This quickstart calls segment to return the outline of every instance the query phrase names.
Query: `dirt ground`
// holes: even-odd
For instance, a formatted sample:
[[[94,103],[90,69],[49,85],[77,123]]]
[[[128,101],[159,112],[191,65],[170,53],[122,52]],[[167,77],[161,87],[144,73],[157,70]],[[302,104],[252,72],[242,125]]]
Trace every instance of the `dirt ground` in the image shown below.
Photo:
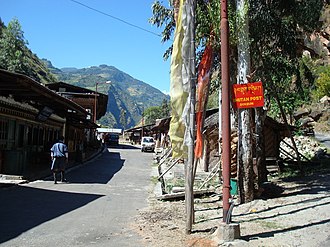
[[[210,197],[200,198],[195,198],[195,222],[190,235],[185,234],[186,219],[184,201],[158,201],[151,192],[149,206],[140,212],[132,227],[143,237],[145,246],[161,247],[166,246],[177,247],[190,246],[199,247],[228,246],[318,246],[330,246],[330,170],[325,170],[303,178],[283,179],[275,178],[265,185],[265,190],[261,198],[245,204],[235,206],[232,218],[233,222],[239,223],[241,238],[229,243],[225,243],[218,238],[217,227],[222,220],[222,209],[220,193]]]

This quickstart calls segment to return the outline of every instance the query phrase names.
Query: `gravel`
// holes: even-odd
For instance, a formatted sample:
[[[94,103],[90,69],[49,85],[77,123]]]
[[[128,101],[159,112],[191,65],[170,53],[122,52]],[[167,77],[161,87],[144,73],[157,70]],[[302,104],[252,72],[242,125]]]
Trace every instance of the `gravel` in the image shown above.
[[[141,210],[132,226],[144,239],[145,246],[161,247],[166,246],[176,247],[189,246],[201,246],[205,247],[222,246],[306,246],[310,247],[317,246],[330,246],[330,173],[324,171],[317,174],[293,179],[274,179],[265,185],[265,190],[261,198],[245,204],[235,206],[232,218],[233,222],[239,223],[241,238],[231,242],[224,242],[218,238],[217,227],[222,220],[222,204],[220,194],[200,199],[195,199],[195,222],[191,234],[187,235],[185,231],[185,206],[184,201],[159,201],[151,194],[148,208]]]

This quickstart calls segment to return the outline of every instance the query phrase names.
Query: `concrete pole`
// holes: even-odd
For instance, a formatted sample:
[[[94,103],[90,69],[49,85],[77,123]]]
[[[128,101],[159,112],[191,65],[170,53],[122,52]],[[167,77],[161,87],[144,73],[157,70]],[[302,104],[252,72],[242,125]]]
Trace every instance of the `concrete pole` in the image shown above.
[[[223,222],[226,222],[227,215],[229,210],[230,186],[230,96],[230,84],[229,61],[229,33],[228,8],[228,4],[227,0],[221,0],[221,71],[222,93],[222,106],[221,110],[222,120],[222,166],[223,188],[222,190],[223,194]]]

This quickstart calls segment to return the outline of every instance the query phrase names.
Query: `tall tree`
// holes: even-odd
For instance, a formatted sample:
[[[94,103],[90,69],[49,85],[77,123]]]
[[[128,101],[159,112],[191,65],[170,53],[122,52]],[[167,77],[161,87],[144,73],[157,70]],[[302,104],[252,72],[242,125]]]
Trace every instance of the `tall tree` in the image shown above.
[[[213,41],[213,46],[219,50],[220,46],[220,1],[201,0],[197,0],[196,13],[196,40],[197,62],[202,54],[208,39],[211,33],[214,36]],[[153,16],[148,20],[151,24],[163,29],[161,42],[164,43],[172,40],[175,28],[175,20],[178,9],[178,0],[168,0],[169,4],[169,7],[164,6],[163,2],[157,0],[152,4],[152,8]],[[171,56],[172,50],[172,45],[164,52],[163,58],[166,60]],[[217,56],[220,55],[215,53],[216,60],[219,60]],[[234,3],[233,0],[229,0]]]
[[[145,110],[143,114],[144,118],[144,124],[148,125],[150,124],[154,124],[156,120],[156,119],[160,119],[162,118],[161,107],[159,106],[153,106],[155,107],[150,107]]]
[[[30,70],[28,65],[26,53],[27,51],[26,46],[28,43],[24,37],[24,32],[23,32],[20,24],[17,19],[13,19],[13,20],[9,22],[7,28],[2,28],[2,32],[0,42],[0,67],[7,70],[11,71],[22,72],[26,72]]]
[[[250,75],[252,81],[263,80],[267,99],[271,101],[271,110],[275,113],[279,112],[278,102],[274,100],[280,91],[280,101],[287,113],[293,112],[294,108],[309,97],[311,89],[314,85],[314,81],[303,82],[299,74],[300,60],[304,46],[302,37],[319,28],[320,24],[319,20],[322,8],[329,1],[317,0],[304,1],[296,0],[245,0],[243,5],[244,21],[249,23],[250,28],[243,34],[244,26],[241,21],[242,16],[236,14],[235,1],[229,0],[230,30],[232,51],[239,49],[238,53],[232,53],[231,64],[235,64],[240,58],[236,59],[236,55],[242,56],[250,54],[250,58],[246,58],[246,61],[251,61],[250,68],[244,69],[237,67],[232,76],[234,77],[236,73],[244,71],[244,75],[238,75],[242,80],[246,81],[246,75]],[[206,41],[211,30],[219,31],[219,5],[219,1],[213,1],[197,0],[196,38],[197,44],[196,50],[203,51]],[[170,40],[174,27],[174,12],[172,4],[169,8],[162,7],[160,2],[156,1],[154,6],[154,18],[150,19],[151,23],[164,28],[162,42]],[[243,151],[243,156],[247,155],[245,159],[248,165],[245,193],[247,193],[247,200],[253,197],[253,187],[251,183],[253,176],[251,172],[251,146],[251,130],[246,129],[241,138],[249,138],[245,144],[247,152]],[[246,121],[250,121],[251,114],[240,117],[245,120],[240,125],[252,126]],[[261,111],[256,115],[261,124],[264,113]],[[214,66],[219,68],[219,57],[215,56]],[[219,39],[214,40],[215,51],[220,45]],[[165,52],[164,58],[168,57],[171,53],[171,47]],[[245,34],[248,34],[246,42],[241,43]],[[156,14],[158,10],[162,10],[161,14]],[[220,37],[217,32],[214,37]],[[211,88],[218,88],[214,84]],[[262,144],[262,139],[257,141]],[[217,80],[211,83],[218,83]],[[249,53],[244,53],[249,49]],[[251,70],[256,72],[251,74]],[[260,132],[260,123],[258,128]]]
[[[4,29],[6,28],[5,25],[1,19],[0,17],[0,40],[2,38],[2,34]]]
[[[168,101],[165,99],[163,99],[161,106],[161,117],[164,118],[169,117],[170,115],[170,107]]]
[[[242,203],[252,201],[254,198],[253,167],[252,132],[251,124],[252,120],[252,112],[250,108],[246,109],[238,109],[238,135],[239,139],[237,153],[238,151],[238,169],[239,167],[238,175],[240,187],[240,200]],[[249,33],[248,10],[248,0],[237,0],[237,27],[237,52],[238,56],[237,63],[237,84],[244,84],[248,82],[247,78],[251,71],[250,51],[249,46],[250,42]]]
[[[125,129],[127,126],[126,111],[125,109],[121,108],[120,115],[120,123],[123,129]]]
[[[274,100],[276,94],[280,93],[281,103],[288,114],[292,113],[294,109],[310,96],[311,87],[314,85],[314,81],[306,80],[305,84],[301,79],[299,72],[299,65],[302,52],[305,47],[304,42],[304,38],[308,38],[310,33],[320,28],[321,24],[319,20],[324,5],[324,1],[320,0],[300,1],[296,0],[286,0],[272,1],[254,0],[250,2],[249,14],[250,24],[250,34],[253,38],[250,45],[251,49],[252,66],[252,70],[256,71],[255,77],[264,81],[266,90],[272,106],[270,110],[275,114],[279,113],[278,103]]]

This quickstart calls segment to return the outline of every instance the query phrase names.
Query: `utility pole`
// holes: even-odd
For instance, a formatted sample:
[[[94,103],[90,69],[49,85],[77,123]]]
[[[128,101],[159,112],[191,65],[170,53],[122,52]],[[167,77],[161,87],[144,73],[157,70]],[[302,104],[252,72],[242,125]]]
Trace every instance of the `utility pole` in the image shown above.
[[[96,82],[95,85],[94,103],[94,109],[93,120],[96,125],[97,115],[97,109],[98,99],[97,101],[98,97],[98,85],[101,84],[111,84],[111,81],[107,81],[103,82]]]
[[[141,122],[142,126],[141,131],[141,141],[142,143],[142,138],[144,135],[144,106],[142,109],[142,117]]]
[[[223,188],[222,190],[223,194],[223,222],[226,222],[227,216],[228,218],[230,191],[230,127],[230,97],[229,99],[230,91],[230,84],[229,61],[229,32],[228,9],[228,4],[227,0],[221,0],[221,71],[222,93],[222,105],[221,112],[222,120],[221,118],[222,126],[222,166]]]

